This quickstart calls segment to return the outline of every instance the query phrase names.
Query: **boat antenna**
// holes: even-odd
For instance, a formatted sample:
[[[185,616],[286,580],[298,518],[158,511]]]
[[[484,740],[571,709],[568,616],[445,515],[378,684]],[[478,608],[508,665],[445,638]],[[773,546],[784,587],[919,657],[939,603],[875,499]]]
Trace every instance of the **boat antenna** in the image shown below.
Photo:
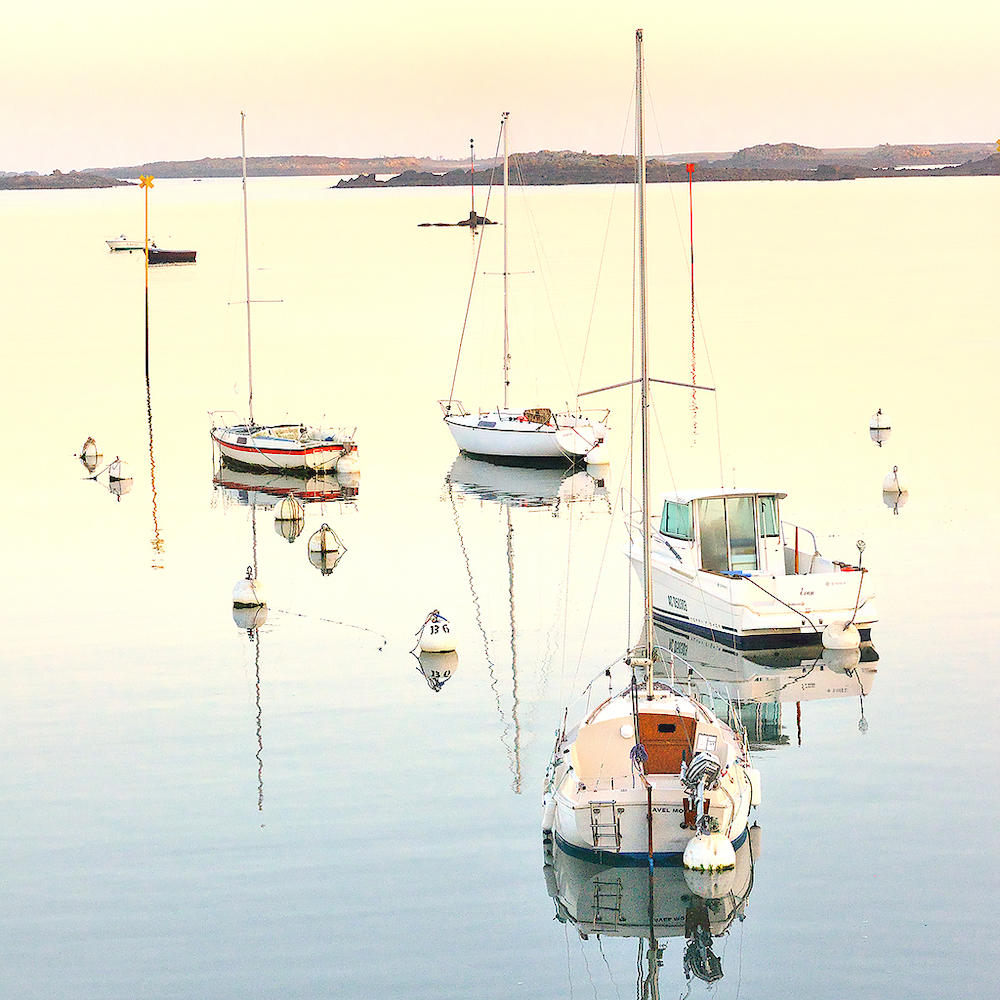
[[[645,241],[646,167],[643,109],[643,88],[644,68],[642,28],[636,30],[636,162],[638,193],[639,289],[639,306],[641,365],[641,446],[642,484],[641,513],[643,532],[644,638],[648,668],[651,675],[655,648],[652,603],[651,544],[649,518],[650,497],[649,482],[649,401],[650,389],[647,336],[647,283]]]
[[[245,113],[241,110],[241,153],[245,256],[246,296],[247,339],[248,371],[248,405],[250,426],[254,426],[254,421],[252,404],[253,398],[252,373],[250,283],[247,182],[245,137]]]
[[[505,410],[508,406],[509,370],[510,361],[508,321],[508,289],[509,283],[508,260],[508,195],[509,173],[509,112],[504,112],[501,116],[504,148],[503,153],[503,314],[503,349],[504,353],[503,364],[504,383],[503,390],[503,403]]]

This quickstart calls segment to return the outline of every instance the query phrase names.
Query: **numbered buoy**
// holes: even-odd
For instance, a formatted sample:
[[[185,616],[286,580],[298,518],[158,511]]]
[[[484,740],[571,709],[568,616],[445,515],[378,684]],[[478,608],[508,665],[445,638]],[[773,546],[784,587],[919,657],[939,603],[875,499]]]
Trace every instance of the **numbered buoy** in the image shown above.
[[[898,466],[893,466],[893,470],[884,477],[882,487],[884,493],[893,493],[900,494],[908,492],[907,482],[900,473]]]
[[[853,623],[833,622],[825,627],[822,636],[823,648],[835,650],[843,650],[858,649],[860,645],[860,632]]]
[[[275,510],[275,517],[277,521],[299,522],[303,522],[305,518],[305,510],[304,506],[299,499],[292,494],[288,494],[282,498]]]
[[[683,866],[693,871],[714,873],[734,869],[736,861],[735,850],[727,837],[718,831],[708,834],[696,833],[688,843],[683,854]]]
[[[883,442],[889,438],[892,429],[888,419],[880,408],[871,417],[869,429],[871,438],[880,448]]]
[[[458,665],[458,654],[453,650],[445,652],[429,652],[421,651],[418,657],[419,671],[423,676],[431,690],[436,693],[440,691],[443,686],[454,674]]]
[[[342,473],[350,475],[357,475],[360,471],[360,460],[357,448],[353,447],[350,451],[345,450],[337,462],[335,471],[338,475]]]
[[[232,598],[234,608],[256,608],[266,604],[266,600],[264,590],[259,580],[255,578],[252,567],[248,565],[245,578],[237,582],[233,589]]]
[[[232,614],[234,622],[239,629],[252,633],[264,625],[267,619],[268,611],[266,604],[254,606],[240,606],[234,605]]]
[[[437,609],[429,613],[419,633],[419,646],[422,652],[429,653],[442,653],[455,651],[455,645],[449,622]]]
[[[347,550],[339,536],[325,522],[310,538],[308,542],[308,556],[311,564],[320,570],[323,575],[329,575]]]
[[[132,477],[128,466],[126,462],[117,457],[112,461],[108,467],[108,474],[110,482],[119,481],[131,481]]]

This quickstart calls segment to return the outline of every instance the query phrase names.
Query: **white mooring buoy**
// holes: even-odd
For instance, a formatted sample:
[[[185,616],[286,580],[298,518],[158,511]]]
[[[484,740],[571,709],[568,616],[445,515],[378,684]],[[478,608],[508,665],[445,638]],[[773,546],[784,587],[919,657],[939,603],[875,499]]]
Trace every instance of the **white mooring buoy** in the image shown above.
[[[602,441],[594,446],[586,455],[586,463],[588,467],[592,466],[597,468],[603,470],[610,464],[610,450],[606,442]],[[607,478],[601,475],[594,478]]]
[[[880,408],[871,417],[869,429],[871,439],[880,447],[888,439],[891,434],[892,429],[889,420]]]
[[[81,449],[78,456],[83,465],[87,468],[88,472],[93,472],[97,466],[100,457],[95,440],[88,436]]]
[[[683,867],[698,872],[720,872],[734,868],[736,861],[735,850],[726,836],[719,832],[698,833],[688,842],[683,854]]]
[[[308,554],[311,564],[320,570],[323,575],[329,575],[333,570],[346,551],[346,547],[334,530],[325,523],[310,537],[308,544]]]
[[[299,499],[292,494],[284,496],[275,509],[275,519],[279,521],[302,522],[305,518],[305,510],[304,506]]]
[[[822,636],[823,646],[828,649],[837,650],[844,650],[857,649],[860,645],[860,632],[853,623],[841,622],[832,622],[825,627]]]
[[[264,590],[259,580],[254,577],[253,568],[248,565],[245,578],[237,582],[233,589],[232,598],[234,608],[254,608],[266,605],[266,599]]]
[[[448,620],[435,609],[428,614],[420,630],[418,645],[423,653],[443,653],[455,651],[455,643]]]
[[[357,475],[360,471],[361,467],[357,448],[353,448],[351,451],[343,453],[336,464],[335,472],[339,475],[342,473],[346,475]]]
[[[884,493],[891,493],[900,494],[908,492],[908,485],[906,480],[900,473],[898,466],[893,466],[892,471],[886,474],[883,480],[882,489]]]

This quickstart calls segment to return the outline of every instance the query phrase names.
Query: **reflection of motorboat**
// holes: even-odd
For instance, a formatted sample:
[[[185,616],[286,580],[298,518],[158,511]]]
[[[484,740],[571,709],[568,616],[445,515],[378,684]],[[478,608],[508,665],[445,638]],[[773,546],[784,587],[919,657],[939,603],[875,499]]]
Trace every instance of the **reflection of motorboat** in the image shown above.
[[[445,480],[465,494],[485,500],[518,507],[532,507],[536,506],[557,507],[562,503],[593,500],[607,495],[604,480],[594,478],[587,470],[574,472],[565,468],[551,468],[504,466],[460,454],[455,460]]]
[[[724,645],[670,629],[656,628],[660,647],[675,656],[674,671],[677,683],[689,682],[701,699],[730,724],[747,731],[751,749],[788,743],[782,731],[782,705],[796,704],[796,719],[800,744],[802,723],[801,702],[855,698],[863,700],[870,694],[877,675],[878,654],[868,642],[858,650],[831,650],[816,646],[806,650],[738,651]]]
[[[359,488],[356,477],[353,484],[346,484],[335,475],[316,475],[305,479],[288,473],[255,471],[234,468],[222,462],[216,471],[213,481],[216,488],[243,505],[267,508],[273,507],[285,496],[293,495],[305,504],[320,502],[352,500],[358,496]]]
[[[736,852],[736,865],[731,871],[709,876],[676,867],[657,867],[651,871],[647,866],[600,864],[570,855],[557,848],[546,848],[544,872],[548,891],[555,904],[557,920],[573,926],[584,941],[591,935],[639,939],[640,997],[658,997],[657,977],[663,955],[657,941],[667,938],[685,937],[686,941],[683,962],[685,976],[713,983],[723,976],[722,961],[714,952],[714,939],[726,934],[735,921],[744,919],[754,879],[754,864],[760,850],[760,827],[754,826]]]

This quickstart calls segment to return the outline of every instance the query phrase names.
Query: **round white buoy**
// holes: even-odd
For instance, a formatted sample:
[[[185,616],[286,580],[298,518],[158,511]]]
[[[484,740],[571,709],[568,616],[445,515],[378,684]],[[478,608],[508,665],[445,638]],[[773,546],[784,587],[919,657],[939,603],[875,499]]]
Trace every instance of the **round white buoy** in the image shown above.
[[[282,498],[275,511],[275,518],[280,521],[301,522],[305,520],[305,510],[304,506],[294,494],[288,494]]]
[[[108,467],[109,481],[132,481],[132,476],[126,462],[117,457],[112,461]]]
[[[319,569],[323,575],[329,575],[333,570],[346,551],[346,547],[342,541],[328,524],[324,523],[310,538],[308,542],[308,556],[312,565]]]
[[[360,460],[357,448],[353,448],[350,452],[345,451],[338,460],[335,471],[338,475],[342,473],[347,474],[356,474],[360,473]]]
[[[835,672],[848,674],[860,664],[860,647],[836,648],[827,647],[822,651],[822,662],[825,667]]]
[[[734,867],[720,871],[701,871],[684,868],[684,879],[693,894],[706,900],[713,900],[725,898],[734,891],[736,878],[735,865],[735,851],[734,854]]]
[[[688,843],[683,854],[683,867],[700,872],[718,872],[734,868],[736,861],[735,851],[730,841],[722,833],[717,832],[709,834],[695,834]]]
[[[419,646],[422,652],[429,653],[442,653],[455,651],[455,644],[448,620],[439,611],[435,610],[429,613],[419,633]]]
[[[869,429],[871,438],[880,448],[883,442],[889,438],[892,429],[888,419],[880,408],[871,417]]]
[[[234,608],[252,608],[266,605],[266,598],[260,581],[254,577],[252,567],[248,566],[245,578],[237,582],[233,589],[232,598]]]
[[[860,634],[854,623],[832,622],[824,628],[822,639],[824,648],[835,650],[848,650],[857,649],[860,645]]]
[[[909,496],[908,492],[894,492],[883,491],[882,497],[884,505],[893,511],[894,514],[898,514],[900,509],[908,502]]]
[[[454,674],[458,665],[457,651],[452,650],[445,652],[429,652],[421,651],[418,657],[419,669],[430,689],[436,693],[440,691],[443,686]]]
[[[610,464],[610,450],[606,442],[601,441],[586,454],[586,464],[589,466],[595,466],[603,468]]]
[[[91,472],[96,466],[99,454],[95,440],[88,436],[81,449],[78,458],[87,466]]]
[[[899,494],[908,492],[907,482],[900,474],[898,466],[893,466],[893,470],[884,477],[882,487],[884,493],[894,493]]]
[[[267,620],[268,609],[265,603],[257,606],[240,606],[234,605],[232,613],[234,622],[239,629],[252,632],[263,626]]]

